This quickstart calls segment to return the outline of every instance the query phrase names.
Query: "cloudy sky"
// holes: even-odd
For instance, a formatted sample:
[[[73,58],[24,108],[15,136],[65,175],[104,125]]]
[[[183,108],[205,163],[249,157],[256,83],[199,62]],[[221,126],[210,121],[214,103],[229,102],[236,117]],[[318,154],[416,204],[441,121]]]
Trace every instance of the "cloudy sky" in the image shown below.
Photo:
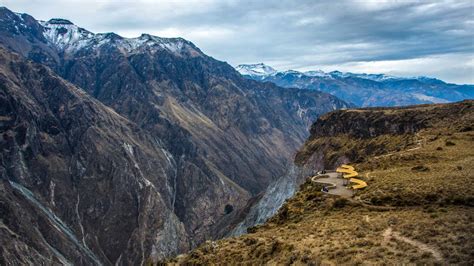
[[[193,42],[209,55],[232,64],[264,62],[280,70],[292,69],[301,70],[334,70],[371,73],[384,73],[406,76],[426,75],[457,83],[474,83],[474,0],[438,1],[410,1],[404,0],[384,1],[356,0],[322,1],[310,0],[306,1],[290,0],[256,1],[196,0],[164,1],[136,0],[131,1],[49,0],[0,0],[0,4],[17,12],[28,13],[39,19],[46,20],[53,17],[67,18],[82,27],[94,32],[114,32],[127,37],[135,37],[144,32],[164,37],[183,37]]]

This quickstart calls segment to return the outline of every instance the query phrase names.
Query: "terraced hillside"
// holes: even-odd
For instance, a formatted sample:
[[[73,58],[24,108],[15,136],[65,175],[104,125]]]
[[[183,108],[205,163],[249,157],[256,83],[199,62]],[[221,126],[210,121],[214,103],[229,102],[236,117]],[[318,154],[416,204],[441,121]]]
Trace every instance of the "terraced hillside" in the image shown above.
[[[312,127],[312,135],[296,156],[296,163],[301,167],[310,167],[317,158],[324,161],[327,169],[350,161],[368,185],[364,190],[356,191],[354,198],[346,199],[322,193],[321,186],[308,179],[293,198],[287,201],[277,214],[263,225],[251,228],[247,235],[207,243],[190,253],[178,257],[169,263],[218,263],[226,262],[278,264],[379,264],[383,263],[456,264],[471,264],[474,260],[474,176],[472,169],[474,162],[474,101],[465,101],[461,103],[414,106],[403,108],[346,110],[333,112],[320,118]]]

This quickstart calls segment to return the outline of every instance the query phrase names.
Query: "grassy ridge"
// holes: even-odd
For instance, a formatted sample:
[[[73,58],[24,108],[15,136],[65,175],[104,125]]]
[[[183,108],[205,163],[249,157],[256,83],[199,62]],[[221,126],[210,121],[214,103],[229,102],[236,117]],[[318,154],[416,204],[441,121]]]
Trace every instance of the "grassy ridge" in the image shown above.
[[[263,225],[251,228],[246,236],[207,242],[192,252],[169,261],[173,264],[271,264],[276,265],[359,264],[406,263],[429,264],[471,264],[474,259],[474,156],[474,109],[471,101],[455,106],[458,111],[437,118],[430,113],[434,110],[439,113],[439,107],[424,106],[420,112],[428,112],[429,124],[413,133],[383,134],[368,138],[357,138],[346,133],[335,136],[311,137],[296,158],[299,164],[307,163],[314,152],[322,152],[327,166],[344,156],[351,159],[360,175],[369,185],[366,189],[357,192],[354,198],[349,200],[321,193],[321,187],[308,180],[300,188],[299,192],[285,203],[278,213]],[[403,108],[383,111],[393,115],[407,110]],[[444,112],[449,112],[450,105],[440,105]],[[363,115],[371,111],[365,109],[358,114]]]

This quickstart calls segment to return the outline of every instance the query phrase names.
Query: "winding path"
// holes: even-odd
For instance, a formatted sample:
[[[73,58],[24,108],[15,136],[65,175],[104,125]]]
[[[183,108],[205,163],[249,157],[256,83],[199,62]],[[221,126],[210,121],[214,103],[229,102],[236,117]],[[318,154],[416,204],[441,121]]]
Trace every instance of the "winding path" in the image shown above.
[[[420,250],[420,251],[425,252],[431,253],[434,258],[439,262],[443,262],[444,260],[441,253],[436,249],[426,244],[416,240],[406,237],[400,235],[400,233],[393,231],[391,227],[388,227],[383,233],[383,244],[386,245],[389,241],[393,239],[401,241],[413,246],[414,246]]]
[[[328,194],[337,195],[349,198],[353,196],[353,190],[349,189],[344,186],[344,179],[338,177],[339,175],[338,173],[334,172],[327,172],[329,173],[318,175],[314,175],[316,176],[311,177],[311,181],[317,183],[328,185]]]
[[[349,198],[353,196],[354,192],[352,190],[365,188],[368,184],[364,181],[359,179],[353,178],[358,176],[358,174],[352,166],[343,164],[334,172],[332,171],[325,174],[318,174],[312,177],[311,176],[311,181],[316,183],[325,184],[328,191],[323,192],[334,195],[337,195]],[[356,183],[348,189],[346,182]],[[343,178],[339,178],[341,173]]]

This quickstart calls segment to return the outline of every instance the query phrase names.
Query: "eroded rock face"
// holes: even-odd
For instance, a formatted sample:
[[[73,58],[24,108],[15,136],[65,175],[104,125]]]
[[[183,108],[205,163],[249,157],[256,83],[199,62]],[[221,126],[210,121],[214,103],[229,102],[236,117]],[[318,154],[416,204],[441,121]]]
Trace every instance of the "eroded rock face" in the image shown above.
[[[287,164],[298,147],[307,136],[307,128],[316,117],[330,110],[347,107],[347,104],[328,94],[305,90],[295,91],[244,79],[229,65],[207,56],[191,43],[180,38],[166,39],[148,35],[127,39],[114,34],[94,34],[73,24],[59,20],[39,23],[26,14],[18,15],[2,7],[0,11],[1,21],[0,43],[24,57],[48,66],[51,70],[28,62],[3,50],[2,104],[0,108],[2,141],[2,180],[6,191],[12,195],[5,203],[9,206],[22,199],[28,215],[35,222],[43,211],[11,185],[11,181],[29,190],[40,205],[50,209],[67,226],[77,239],[93,253],[101,263],[141,263],[146,258],[157,259],[183,251],[207,239],[219,235],[238,218],[226,212],[226,206],[231,206],[234,214],[239,212],[251,197],[259,193],[285,173]],[[94,260],[84,252],[76,254],[68,253],[76,244],[62,232],[57,233],[61,241],[45,236],[51,225],[46,217],[39,233],[26,231],[24,237],[32,234],[38,237],[24,242],[25,251],[44,236],[48,243],[62,242],[61,248],[53,246],[67,260],[87,264]],[[60,258],[42,242],[50,257]],[[8,213],[12,220],[24,214]],[[71,82],[74,86],[61,79],[57,75]]]
[[[472,101],[464,101],[464,102],[442,105],[443,104],[433,105],[423,105],[403,107],[379,108],[366,108],[350,110],[342,110],[328,113],[318,118],[311,128],[311,135],[310,139],[321,137],[332,137],[342,135],[348,135],[355,138],[371,138],[386,134],[398,135],[409,134],[413,134],[421,129],[431,126],[441,118],[448,118],[464,112],[471,107]]]
[[[95,100],[79,89],[59,78],[46,68],[26,61],[1,49],[0,54],[0,98],[1,160],[0,176],[1,182],[2,226],[10,229],[1,231],[5,261],[22,263],[53,260],[63,257],[68,261],[81,264],[141,261],[144,253],[150,253],[150,248],[159,244],[158,236],[162,236],[176,250],[186,250],[189,245],[186,240],[187,234],[183,225],[172,211],[170,194],[165,191],[173,187],[173,175],[177,167],[167,161],[165,148],[141,131],[136,125]],[[5,251],[11,247],[8,243],[12,238],[22,248]],[[172,219],[174,231],[170,230],[167,219]],[[22,254],[21,249],[30,250],[32,254]]]
[[[322,169],[317,166],[311,167],[301,167],[294,165],[290,165],[288,171],[266,189],[265,193],[257,199],[255,204],[253,204],[245,214],[244,218],[228,233],[228,236],[239,236],[246,233],[248,228],[265,223],[270,218],[277,213],[280,208],[285,202],[288,199],[292,197],[306,177],[316,173],[317,171]]]
[[[392,113],[383,110],[377,111],[376,109],[365,112],[364,109],[358,109],[356,110],[350,110],[323,116],[314,123],[311,129],[311,135],[313,138],[318,137],[322,137],[342,135],[346,134],[358,138],[369,138],[379,136],[385,134],[398,134],[413,133],[426,126],[426,120],[422,119],[423,114],[421,114],[416,110],[409,110],[406,112]]]

